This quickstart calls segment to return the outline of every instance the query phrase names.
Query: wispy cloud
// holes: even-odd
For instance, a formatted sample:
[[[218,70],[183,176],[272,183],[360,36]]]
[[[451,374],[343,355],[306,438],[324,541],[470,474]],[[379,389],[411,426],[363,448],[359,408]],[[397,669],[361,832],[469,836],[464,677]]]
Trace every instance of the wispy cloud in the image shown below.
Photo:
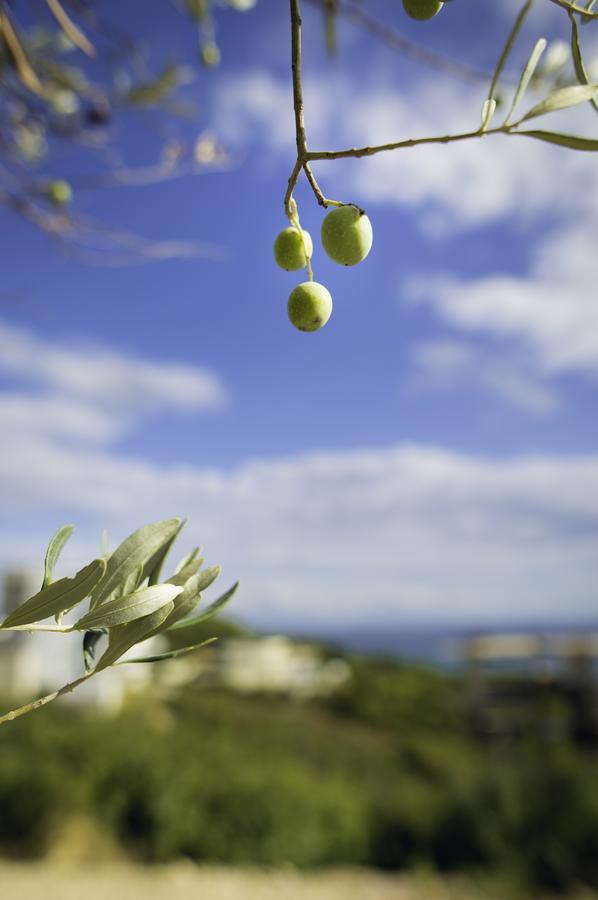
[[[431,446],[409,445],[349,452],[326,452],[247,462],[229,470],[187,465],[164,465],[111,452],[41,440],[7,448],[0,457],[0,485],[6,519],[12,521],[0,545],[1,562],[6,564],[32,551],[29,527],[19,536],[19,522],[29,510],[42,522],[59,514],[85,525],[73,550],[94,552],[96,535],[104,525],[118,538],[144,521],[172,514],[190,514],[192,533],[204,544],[210,560],[223,562],[227,579],[242,578],[243,587],[236,613],[263,624],[298,623],[328,624],[443,621],[470,622],[518,618],[543,620],[590,617],[594,609],[594,586],[598,578],[598,457],[543,456],[506,459],[481,458]],[[48,536],[39,530],[38,557]]]
[[[403,206],[418,212],[421,224],[449,233],[517,215],[518,221],[536,222],[541,215],[573,217],[594,210],[598,196],[592,154],[575,154],[529,139],[500,136],[443,146],[418,147],[356,160],[314,164],[324,184],[347,201]],[[325,149],[374,144],[406,138],[448,134],[477,128],[486,88],[427,76],[403,90],[386,78],[373,84],[361,78],[358,86],[346,73],[322,79],[304,78],[304,93],[310,146]],[[290,170],[293,156],[294,132],[290,86],[264,70],[254,70],[241,79],[223,83],[215,99],[213,117],[217,131],[239,148],[258,147],[262,154],[288,159]],[[556,127],[577,127],[588,119],[577,110],[560,114]]]
[[[162,361],[149,361],[94,345],[65,341],[53,342],[28,330],[0,321],[0,374],[11,380],[11,384],[0,396],[0,427],[5,435],[24,433],[57,438],[79,438],[94,442],[110,441],[138,423],[143,417],[171,409],[185,412],[218,409],[228,403],[227,391],[219,375],[207,368]]]
[[[500,400],[531,414],[543,416],[556,412],[560,405],[560,398],[555,386],[544,383],[522,355],[500,353],[492,349],[479,347],[473,343],[449,338],[424,340],[415,344],[412,355],[413,368],[405,389],[411,392],[446,392],[453,391],[489,393]]]
[[[471,280],[457,279],[450,276],[416,277],[405,283],[402,290],[403,297],[412,301],[429,303],[440,317],[454,328],[473,334],[480,333],[514,340],[519,347],[524,349],[537,372],[553,375],[568,372],[575,372],[595,375],[598,371],[598,306],[595,301],[595,288],[598,266],[593,247],[593,233],[584,225],[559,231],[539,243],[529,272],[522,276],[498,274]]]

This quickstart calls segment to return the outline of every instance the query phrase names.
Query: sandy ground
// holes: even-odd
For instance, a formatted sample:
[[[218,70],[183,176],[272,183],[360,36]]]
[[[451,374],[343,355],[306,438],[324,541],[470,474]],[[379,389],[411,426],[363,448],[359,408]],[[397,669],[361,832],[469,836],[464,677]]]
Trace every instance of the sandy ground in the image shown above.
[[[0,861],[0,900],[486,900],[488,894],[472,891],[471,886],[457,880],[446,882],[433,878],[419,878],[385,875],[361,869],[328,870],[321,873],[299,873],[293,870],[268,871],[205,866],[200,867],[184,862],[162,867],[143,867],[120,863],[97,865],[46,863],[17,864]],[[598,900],[598,894],[577,894],[567,900]],[[493,899],[511,900],[502,893],[493,895]]]
[[[470,894],[435,882],[419,886],[405,879],[359,870],[338,870],[302,875],[292,870],[271,872],[195,866],[184,863],[164,867],[144,868],[117,864],[98,867],[38,863],[24,864],[0,863],[0,899],[5,900],[122,900],[458,900],[469,900]]]

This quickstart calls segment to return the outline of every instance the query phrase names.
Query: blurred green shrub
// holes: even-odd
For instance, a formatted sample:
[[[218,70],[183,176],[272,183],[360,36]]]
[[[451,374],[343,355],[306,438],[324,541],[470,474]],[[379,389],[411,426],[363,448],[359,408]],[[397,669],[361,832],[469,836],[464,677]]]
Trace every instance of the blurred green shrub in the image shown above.
[[[387,869],[435,868],[440,870],[497,873],[523,886],[522,890],[564,890],[579,883],[598,887],[598,769],[595,749],[539,738],[481,742],[468,736],[457,704],[455,680],[403,666],[365,663],[352,688],[334,702],[341,711],[270,697],[239,697],[223,691],[187,691],[170,704],[143,703],[108,721],[65,706],[17,721],[4,731],[0,743],[0,852],[8,856],[43,856],[58,824],[78,815],[90,818],[135,860],[158,862],[183,856],[199,861],[309,866],[359,862]]]

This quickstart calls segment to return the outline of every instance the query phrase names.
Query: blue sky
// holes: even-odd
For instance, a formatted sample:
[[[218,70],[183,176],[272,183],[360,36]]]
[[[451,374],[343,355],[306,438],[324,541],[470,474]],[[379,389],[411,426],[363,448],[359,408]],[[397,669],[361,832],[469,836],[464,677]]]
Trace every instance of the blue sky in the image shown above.
[[[374,226],[374,248],[362,266],[342,270],[324,256],[317,239],[322,213],[303,181],[295,192],[302,222],[315,239],[314,274],[333,293],[334,313],[326,328],[313,336],[295,332],[286,320],[286,297],[303,275],[281,272],[272,261],[272,240],[285,223],[281,203],[294,156],[286,3],[260,0],[248,14],[219,10],[217,21],[223,63],[216,70],[199,69],[179,96],[198,105],[199,119],[188,123],[145,110],[120,115],[113,126],[114,142],[128,167],[154,163],[165,139],[213,134],[230,156],[222,170],[138,188],[75,192],[75,211],[153,240],[206,241],[206,256],[119,267],[87,264],[56,252],[45,236],[3,209],[3,289],[0,297],[1,565],[40,563],[48,535],[65,520],[78,526],[64,563],[77,565],[106,526],[115,542],[145,520],[189,514],[187,544],[196,537],[230,580],[242,578],[238,617],[265,627],[584,621],[595,617],[598,570],[598,430],[595,413],[598,358],[597,265],[594,244],[598,190],[595,158],[516,138],[497,138],[317,166],[326,195],[365,206]],[[340,23],[340,57],[327,59],[319,15],[304,3],[304,78],[307,129],[312,148],[332,148],[477,127],[485,87],[409,62],[350,25]],[[413,23],[387,2],[367,7],[410,38],[490,71],[517,4],[455,0],[432,23]],[[142,28],[156,50],[151,65],[194,60],[196,35],[172,7],[156,1]],[[522,65],[537,35],[567,40],[567,16],[546,0],[539,0],[512,63]],[[88,173],[94,165],[90,155],[56,146],[49,162],[57,176]],[[547,125],[596,135],[590,107],[559,114]],[[126,5],[106,2],[106,13],[129,28]],[[598,41],[587,27],[588,54]]]

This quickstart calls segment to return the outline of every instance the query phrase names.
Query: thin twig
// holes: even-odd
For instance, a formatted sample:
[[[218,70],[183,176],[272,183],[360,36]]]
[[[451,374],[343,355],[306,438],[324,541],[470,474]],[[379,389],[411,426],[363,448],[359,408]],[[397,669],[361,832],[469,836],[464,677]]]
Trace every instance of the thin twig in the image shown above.
[[[12,24],[6,11],[0,7],[0,31],[13,62],[16,71],[22,83],[26,87],[32,92],[40,96],[44,97],[46,93],[35,71],[31,65],[20,40]]]
[[[308,151],[305,158],[309,161],[322,160],[331,160],[345,158],[358,158],[370,156],[384,152],[427,144],[444,144],[482,137],[482,132],[478,129],[473,131],[449,135],[410,139],[379,145],[368,146],[357,148],[348,148],[343,150],[329,151]],[[485,131],[484,135],[503,133],[510,133],[510,127],[502,126]]]
[[[289,178],[284,200],[285,213],[290,220],[292,216],[292,194],[298,178],[303,169],[319,204],[324,206],[328,204],[312,172],[307,158],[308,150],[304,119],[304,110],[301,69],[301,21],[299,0],[290,0],[291,36],[291,63],[297,156],[293,169]]]
[[[59,697],[71,692],[88,679],[95,673],[92,671],[65,685],[58,690],[15,709],[1,716],[0,717],[0,725],[4,724],[46,705]]]
[[[298,158],[296,161],[290,176],[289,176],[287,188],[284,200],[284,206],[287,217],[290,217],[291,213],[291,207],[290,205],[294,188],[302,168],[302,161]]]
[[[290,0],[291,16],[291,38],[292,42],[291,59],[293,93],[295,119],[296,141],[298,158],[302,159],[307,151],[307,145],[304,121],[304,110],[301,75],[301,21],[299,0]]]
[[[59,0],[46,0],[48,6],[59,25],[70,41],[87,55],[91,57],[95,56],[95,48],[79,28],[75,24],[62,6]]]

